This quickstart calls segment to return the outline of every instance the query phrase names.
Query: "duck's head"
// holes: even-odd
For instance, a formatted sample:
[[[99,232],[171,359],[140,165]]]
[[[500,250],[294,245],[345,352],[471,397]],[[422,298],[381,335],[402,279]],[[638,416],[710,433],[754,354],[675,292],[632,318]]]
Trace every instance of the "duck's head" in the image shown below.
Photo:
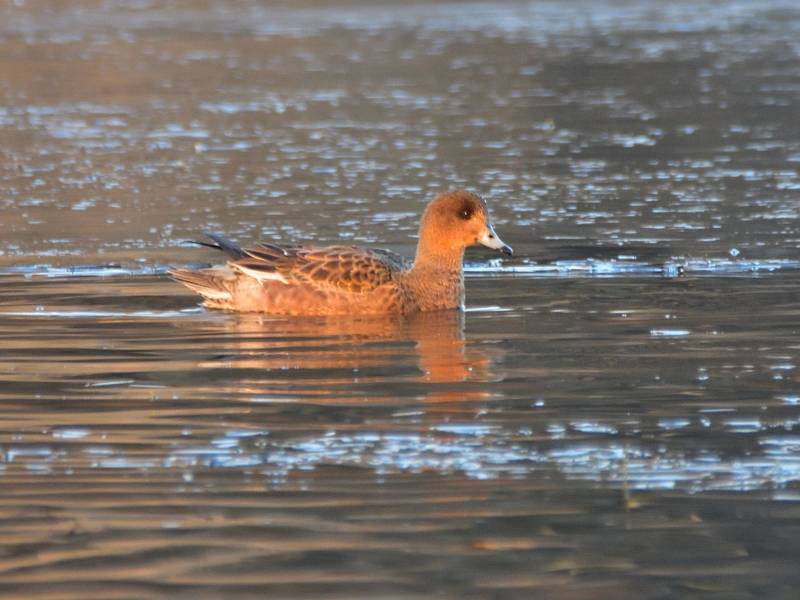
[[[475,193],[465,190],[451,190],[438,195],[429,203],[422,216],[420,227],[420,251],[425,246],[431,246],[423,249],[434,251],[438,249],[450,252],[460,252],[469,245],[480,244],[489,248],[512,256],[512,249],[503,242],[494,231],[490,223],[486,202]]]

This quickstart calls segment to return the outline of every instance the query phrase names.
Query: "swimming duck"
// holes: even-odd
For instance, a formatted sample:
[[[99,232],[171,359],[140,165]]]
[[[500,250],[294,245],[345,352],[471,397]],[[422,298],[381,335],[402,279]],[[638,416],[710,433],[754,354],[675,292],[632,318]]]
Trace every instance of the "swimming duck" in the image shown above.
[[[226,265],[203,269],[175,268],[169,271],[173,278],[201,295],[206,307],[230,311],[288,315],[401,314],[419,311],[464,308],[463,252],[466,247],[476,243],[511,256],[512,250],[495,233],[489,221],[487,205],[477,194],[464,190],[452,190],[438,195],[428,205],[422,215],[415,258],[413,264],[401,256],[387,250],[346,246],[321,247],[309,245],[259,243],[243,247],[218,235],[205,233],[214,243],[197,242],[225,252],[229,259]]]

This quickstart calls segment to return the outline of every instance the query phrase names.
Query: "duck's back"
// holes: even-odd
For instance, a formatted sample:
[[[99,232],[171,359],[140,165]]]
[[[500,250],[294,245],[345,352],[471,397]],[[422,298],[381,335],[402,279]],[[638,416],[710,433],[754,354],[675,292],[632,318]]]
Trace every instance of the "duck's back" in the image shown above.
[[[285,244],[256,244],[242,248],[218,236],[211,236],[217,244],[232,259],[224,266],[201,270],[177,269],[170,271],[174,277],[203,296],[207,307],[247,312],[293,315],[323,315],[359,313],[383,313],[406,312],[403,305],[406,300],[401,280],[411,264],[401,256],[386,250],[344,246],[323,247]]]

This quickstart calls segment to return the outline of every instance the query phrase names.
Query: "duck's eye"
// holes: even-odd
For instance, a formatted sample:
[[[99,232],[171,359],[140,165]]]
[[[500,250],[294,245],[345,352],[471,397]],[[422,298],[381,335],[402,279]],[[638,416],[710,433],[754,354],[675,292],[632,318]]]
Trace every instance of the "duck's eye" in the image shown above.
[[[464,220],[469,220],[472,216],[473,212],[469,209],[463,209],[459,214],[460,218]]]

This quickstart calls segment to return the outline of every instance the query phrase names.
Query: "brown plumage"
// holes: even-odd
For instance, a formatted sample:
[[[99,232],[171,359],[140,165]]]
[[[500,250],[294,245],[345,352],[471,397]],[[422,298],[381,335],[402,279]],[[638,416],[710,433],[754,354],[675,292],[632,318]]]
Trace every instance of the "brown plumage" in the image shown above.
[[[202,296],[207,307],[232,311],[293,315],[384,314],[459,308],[464,306],[464,286],[462,264],[464,248],[473,244],[480,244],[510,255],[513,251],[497,237],[490,225],[485,201],[479,195],[463,190],[454,190],[439,195],[430,202],[422,215],[416,256],[413,264],[396,254],[386,250],[344,246],[319,247],[306,245],[264,243],[241,247],[217,235],[207,234],[216,244],[202,244],[224,251],[230,259],[226,265],[201,270],[178,268],[169,271],[174,278]]]

